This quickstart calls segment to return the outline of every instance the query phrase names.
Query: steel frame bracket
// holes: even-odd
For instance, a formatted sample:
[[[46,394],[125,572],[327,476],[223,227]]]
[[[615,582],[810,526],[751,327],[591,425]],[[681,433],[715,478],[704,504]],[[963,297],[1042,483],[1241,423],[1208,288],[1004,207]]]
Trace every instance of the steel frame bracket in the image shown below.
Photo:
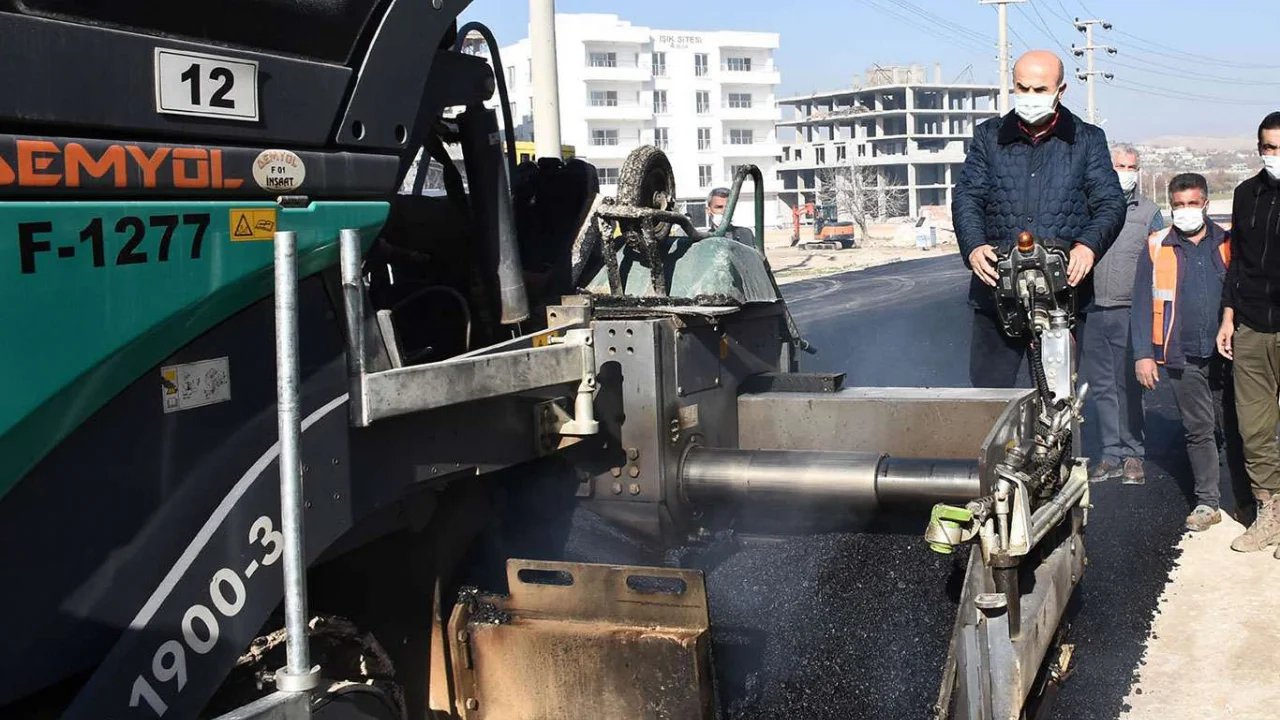
[[[494,348],[488,348],[443,361],[370,372],[371,354],[365,339],[383,327],[367,311],[361,242],[357,230],[343,230],[340,235],[342,292],[346,324],[350,420],[355,427],[366,427],[378,420],[571,383],[578,385],[574,416],[558,426],[563,435],[591,435],[597,432],[592,403],[595,386],[595,359],[591,329],[564,325],[554,331],[517,339]]]

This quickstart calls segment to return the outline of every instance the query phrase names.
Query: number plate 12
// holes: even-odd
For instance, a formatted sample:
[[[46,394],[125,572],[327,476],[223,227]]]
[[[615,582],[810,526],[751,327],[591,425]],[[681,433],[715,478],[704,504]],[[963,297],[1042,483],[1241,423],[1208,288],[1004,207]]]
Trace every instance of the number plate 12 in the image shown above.
[[[156,47],[154,65],[155,73],[156,109],[158,113],[248,121],[259,120],[258,85],[258,62]]]

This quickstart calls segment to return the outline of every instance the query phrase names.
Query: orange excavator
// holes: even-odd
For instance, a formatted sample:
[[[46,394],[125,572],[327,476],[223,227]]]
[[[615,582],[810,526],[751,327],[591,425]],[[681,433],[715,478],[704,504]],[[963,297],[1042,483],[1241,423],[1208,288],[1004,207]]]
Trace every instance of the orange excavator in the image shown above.
[[[811,250],[851,248],[856,246],[854,225],[853,221],[840,221],[834,204],[823,205],[819,209],[812,202],[792,207],[793,227],[792,247],[799,245],[803,249]],[[800,222],[802,217],[813,217],[814,241],[809,243],[801,243]]]

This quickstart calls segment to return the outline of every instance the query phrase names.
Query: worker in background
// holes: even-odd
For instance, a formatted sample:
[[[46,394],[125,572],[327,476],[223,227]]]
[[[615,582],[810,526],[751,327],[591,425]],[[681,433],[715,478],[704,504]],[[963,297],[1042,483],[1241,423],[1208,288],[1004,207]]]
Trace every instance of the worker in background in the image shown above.
[[[1207,217],[1208,185],[1202,174],[1186,173],[1173,177],[1168,189],[1174,227],[1151,234],[1147,252],[1140,256],[1133,285],[1132,332],[1137,382],[1153,391],[1159,380],[1159,366],[1165,366],[1184,427],[1194,482],[1195,507],[1185,521],[1187,529],[1200,532],[1220,522],[1220,457],[1217,439],[1224,407],[1224,389],[1231,373],[1227,362],[1215,352],[1224,282],[1232,259],[1228,232]]]
[[[1013,387],[1027,349],[1025,341],[1004,337],[997,318],[993,289],[997,281],[996,258],[1011,251],[1020,232],[1028,231],[1045,246],[1068,252],[1068,283],[1077,288],[1080,308],[1087,305],[1091,290],[1085,280],[1118,235],[1125,220],[1125,198],[1112,164],[1104,131],[1072,114],[1060,101],[1066,88],[1062,62],[1051,52],[1036,49],[1021,56],[1013,68],[1013,112],[978,125],[953,195],[952,213],[963,262],[973,271],[968,300],[974,310],[969,377],[973,386],[989,388]]]
[[[1133,371],[1135,357],[1132,351],[1130,321],[1135,272],[1140,257],[1147,254],[1149,236],[1165,227],[1158,206],[1138,190],[1139,156],[1132,145],[1118,145],[1111,150],[1111,160],[1127,203],[1125,222],[1116,241],[1097,264],[1094,273],[1094,295],[1092,304],[1084,309],[1088,319],[1081,331],[1080,377],[1089,387],[1089,395],[1096,408],[1101,448],[1099,460],[1089,477],[1095,482],[1122,477],[1125,484],[1142,484],[1144,480],[1144,420],[1141,388]]]
[[[727,221],[724,216],[730,192],[729,188],[719,187],[710,191],[707,198],[707,208],[708,228],[710,232],[714,232],[720,227],[721,223],[730,222],[729,226],[725,233],[725,237],[732,238],[751,247],[756,247],[754,232],[750,229],[736,226],[731,223],[731,219]]]
[[[1280,307],[1280,203],[1280,111],[1267,115],[1258,128],[1258,147],[1264,167],[1258,174],[1245,180],[1235,189],[1232,213],[1232,262],[1222,297],[1223,315],[1216,341],[1220,354],[1234,361],[1234,386],[1238,421],[1243,442],[1246,466],[1258,508],[1255,522],[1230,545],[1235,551],[1254,552],[1280,542],[1280,453],[1276,440],[1276,426],[1280,419]]]

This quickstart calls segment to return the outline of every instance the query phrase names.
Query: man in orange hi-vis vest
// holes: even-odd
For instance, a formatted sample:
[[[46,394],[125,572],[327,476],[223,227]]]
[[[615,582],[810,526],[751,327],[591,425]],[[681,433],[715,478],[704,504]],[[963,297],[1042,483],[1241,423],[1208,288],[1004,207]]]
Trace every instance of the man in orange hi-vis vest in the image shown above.
[[[1202,531],[1221,521],[1220,502],[1220,461],[1218,431],[1226,420],[1229,440],[1234,437],[1234,412],[1223,412],[1223,401],[1229,402],[1229,364],[1216,351],[1223,285],[1230,262],[1229,233],[1207,217],[1208,187],[1204,176],[1187,172],[1174,177],[1168,188],[1174,226],[1151,234],[1147,253],[1140,257],[1135,278],[1131,324],[1137,379],[1142,386],[1153,391],[1159,381],[1159,366],[1166,368],[1186,433],[1187,448],[1194,478],[1195,507],[1185,521],[1192,531]]]

